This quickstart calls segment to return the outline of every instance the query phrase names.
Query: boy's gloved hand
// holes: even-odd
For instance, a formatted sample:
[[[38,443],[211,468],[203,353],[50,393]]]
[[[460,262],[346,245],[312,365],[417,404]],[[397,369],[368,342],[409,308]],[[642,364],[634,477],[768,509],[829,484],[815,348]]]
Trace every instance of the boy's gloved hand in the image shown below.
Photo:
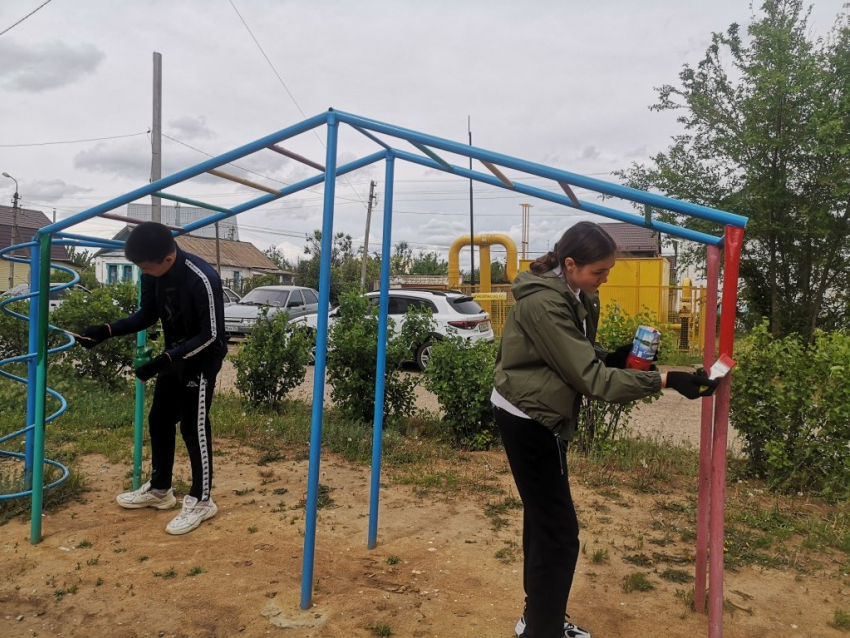
[[[614,351],[607,354],[604,363],[606,367],[623,369],[625,368],[628,355],[631,351],[632,347],[631,343],[617,347]]]
[[[77,342],[86,349],[90,349],[103,342],[111,337],[111,331],[108,325],[103,324],[87,327],[80,335],[81,339]]]
[[[667,373],[665,387],[674,389],[688,399],[693,399],[710,396],[714,393],[719,383],[719,379],[709,379],[704,370],[700,370],[695,373],[682,372],[672,371]]]
[[[171,360],[167,354],[163,353],[154,358],[147,363],[135,369],[135,374],[140,381],[145,382],[158,374]]]

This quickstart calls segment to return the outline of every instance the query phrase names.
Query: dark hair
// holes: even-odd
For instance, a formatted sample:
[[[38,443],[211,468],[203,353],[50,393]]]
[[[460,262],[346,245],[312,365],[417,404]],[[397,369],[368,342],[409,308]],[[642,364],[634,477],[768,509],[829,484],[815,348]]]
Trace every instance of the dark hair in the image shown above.
[[[530,270],[536,274],[542,274],[564,264],[566,258],[572,258],[579,267],[609,258],[617,254],[617,247],[615,242],[609,234],[599,225],[591,222],[582,221],[567,229],[555,245],[553,250],[540,257],[530,264]]]
[[[154,222],[144,222],[135,227],[131,232],[125,243],[124,252],[127,259],[135,264],[145,262],[162,263],[166,257],[176,250],[176,243],[170,230],[162,224]]]

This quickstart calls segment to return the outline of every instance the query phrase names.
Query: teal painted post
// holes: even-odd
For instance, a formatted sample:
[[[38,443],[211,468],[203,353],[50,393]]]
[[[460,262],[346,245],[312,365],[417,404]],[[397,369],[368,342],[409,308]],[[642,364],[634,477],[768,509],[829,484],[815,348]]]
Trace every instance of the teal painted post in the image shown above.
[[[34,429],[33,472],[31,507],[31,527],[30,542],[37,545],[42,539],[42,524],[45,442],[45,407],[47,382],[48,324],[50,277],[51,235],[40,235],[39,240],[40,247],[38,311],[38,325],[36,367]]]
[[[141,470],[143,447],[145,392],[145,384],[137,378],[135,380],[135,411],[134,434],[133,463],[133,489],[136,490],[140,488],[141,484]],[[146,345],[146,337],[147,333],[144,330],[137,333],[137,354],[143,351]],[[135,266],[134,269],[138,273],[139,287],[139,305],[141,302],[141,271]]]

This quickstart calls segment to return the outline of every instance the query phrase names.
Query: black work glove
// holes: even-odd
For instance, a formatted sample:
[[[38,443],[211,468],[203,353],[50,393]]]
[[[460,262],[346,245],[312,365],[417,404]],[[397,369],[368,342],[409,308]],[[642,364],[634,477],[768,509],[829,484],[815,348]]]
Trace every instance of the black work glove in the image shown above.
[[[171,360],[167,354],[163,353],[154,358],[147,363],[135,369],[135,374],[140,381],[145,382],[158,374]]]
[[[631,343],[617,347],[614,351],[607,354],[604,363],[606,367],[624,369],[626,366],[627,358],[632,349],[633,345]]]
[[[99,325],[91,326],[82,331],[78,343],[86,349],[90,349],[108,339],[112,336],[109,326],[105,324],[101,324]]]
[[[714,393],[719,383],[719,379],[709,379],[703,369],[693,373],[672,371],[667,373],[666,382],[666,387],[674,389],[688,399],[693,399],[710,396]]]

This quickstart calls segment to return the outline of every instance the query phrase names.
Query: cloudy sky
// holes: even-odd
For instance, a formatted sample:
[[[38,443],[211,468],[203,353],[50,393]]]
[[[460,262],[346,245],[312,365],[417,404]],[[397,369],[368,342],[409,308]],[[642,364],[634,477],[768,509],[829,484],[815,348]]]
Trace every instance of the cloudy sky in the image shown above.
[[[152,52],[163,54],[163,172],[164,176],[292,124],[331,107],[466,143],[469,115],[475,145],[579,173],[610,179],[610,172],[663,150],[678,129],[674,115],[649,112],[658,85],[675,82],[683,64],[700,60],[713,33],[752,19],[748,0],[525,0],[337,1],[323,0],[53,0],[0,38],[0,169],[17,178],[23,205],[63,218],[145,184],[151,173]],[[468,181],[402,163],[397,163],[393,241],[406,240],[416,249],[445,251],[453,240],[469,231]],[[480,184],[475,189],[476,232],[507,232],[520,242],[521,202],[531,202],[530,250],[542,253],[576,217],[567,209]],[[262,248],[279,244],[293,257],[299,252],[304,234],[322,226],[320,187],[239,216],[240,236]],[[369,181],[374,179],[382,203],[383,167],[373,166],[338,180],[335,229],[350,233],[358,246],[364,237]],[[277,188],[315,174],[314,170],[269,151],[243,159],[227,170]],[[228,207],[253,198],[256,191],[207,176],[171,189],[172,193]],[[817,0],[810,24],[814,34],[826,36],[844,0]],[[45,0],[4,0],[0,5],[0,32],[40,6]],[[341,164],[376,150],[372,144],[351,131],[341,134],[338,157]],[[284,145],[324,164],[324,140],[310,132]],[[121,226],[101,220],[83,223],[76,230],[108,238]],[[11,180],[0,178],[0,201],[7,204],[14,190]],[[380,246],[380,214],[373,216],[370,249]],[[549,188],[536,177],[523,183]]]

